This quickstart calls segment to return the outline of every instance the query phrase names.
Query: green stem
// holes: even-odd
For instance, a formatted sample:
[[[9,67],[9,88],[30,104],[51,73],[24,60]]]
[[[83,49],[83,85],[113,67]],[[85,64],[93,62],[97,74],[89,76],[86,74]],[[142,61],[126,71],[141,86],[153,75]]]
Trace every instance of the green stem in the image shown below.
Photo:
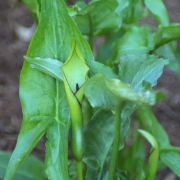
[[[73,155],[76,161],[77,177],[78,180],[83,180],[83,165],[82,161],[83,155],[83,130],[82,132],[83,126],[83,115],[82,113],[81,106],[78,101],[77,97],[73,94],[66,80],[64,81],[65,87],[65,89],[69,104],[70,110],[71,119],[72,133],[72,149]]]
[[[83,120],[83,124],[87,124],[85,123],[89,122],[90,118],[91,120],[92,114],[92,108],[87,100],[85,100],[82,102],[82,106]]]
[[[115,111],[115,132],[113,146],[112,153],[112,157],[110,165],[109,174],[109,175],[108,179],[110,180],[114,180],[115,173],[116,169],[117,159],[119,147],[120,139],[120,134],[121,122],[120,113],[121,109],[120,106],[117,106],[116,110]]]
[[[78,161],[76,163],[78,164],[76,165],[77,171],[77,179],[79,180],[83,180],[83,165],[82,161]]]

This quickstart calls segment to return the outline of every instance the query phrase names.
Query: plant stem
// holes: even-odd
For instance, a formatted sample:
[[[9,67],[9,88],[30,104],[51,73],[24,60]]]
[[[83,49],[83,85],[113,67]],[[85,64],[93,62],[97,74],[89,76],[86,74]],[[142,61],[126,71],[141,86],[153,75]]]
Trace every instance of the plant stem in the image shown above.
[[[112,153],[112,157],[110,165],[109,174],[109,175],[108,179],[110,180],[114,180],[115,173],[116,169],[117,159],[119,147],[120,139],[120,134],[121,122],[120,113],[121,109],[120,106],[117,106],[115,112],[115,132],[113,146]]]
[[[82,161],[78,161],[76,163],[78,164],[76,165],[77,171],[77,179],[79,180],[83,180],[83,166]]]

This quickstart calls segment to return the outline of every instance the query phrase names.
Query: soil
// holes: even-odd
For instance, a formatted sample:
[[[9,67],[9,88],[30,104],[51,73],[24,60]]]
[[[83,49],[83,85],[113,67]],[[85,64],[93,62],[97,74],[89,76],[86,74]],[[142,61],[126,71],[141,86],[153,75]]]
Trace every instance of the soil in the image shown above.
[[[28,46],[28,42],[17,36],[16,29],[18,23],[26,27],[31,27],[33,24],[33,20],[31,15],[27,9],[16,0],[5,0],[7,1],[0,0],[0,150],[7,150],[11,151],[14,148],[20,127],[22,117],[20,104],[18,96],[19,76],[23,61],[23,55],[25,55]],[[180,146],[180,102],[180,78],[177,77],[176,74],[168,69],[167,68],[158,83],[158,87],[162,90],[168,94],[168,99],[164,102],[156,106],[154,110],[158,118],[168,133],[170,138],[171,143],[174,145]],[[166,0],[165,2],[169,11],[172,22],[180,22],[180,0]],[[174,180],[177,178],[171,172],[166,170],[159,174],[158,179],[161,180]],[[43,159],[43,154],[44,144],[43,139],[36,148],[33,153],[39,157]]]

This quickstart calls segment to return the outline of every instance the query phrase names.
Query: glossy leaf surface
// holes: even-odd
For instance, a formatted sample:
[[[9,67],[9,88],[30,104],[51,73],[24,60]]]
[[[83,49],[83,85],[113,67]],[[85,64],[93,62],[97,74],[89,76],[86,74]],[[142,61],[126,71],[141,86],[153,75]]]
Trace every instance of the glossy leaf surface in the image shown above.
[[[87,180],[94,179],[98,179],[102,174],[103,166],[107,157],[108,153],[113,141],[114,127],[114,123],[112,113],[108,111],[101,110],[97,112],[96,112],[89,123],[87,125],[84,131],[85,137],[85,151],[84,160],[87,164],[88,168],[86,176]]]
[[[94,107],[101,107],[113,109],[113,107],[116,107],[120,102],[124,100],[132,102],[153,104],[154,102],[154,95],[150,92],[140,92],[138,93],[134,92],[130,85],[126,83],[124,83],[116,79],[109,80],[105,79],[102,75],[96,75],[88,81],[85,85],[85,94],[87,98],[90,102],[93,108]]]
[[[64,91],[63,85],[57,80],[47,73],[41,72],[42,62],[44,60],[44,69],[49,72],[48,67],[52,68],[53,63],[49,63],[49,61],[56,62],[59,61],[64,62],[69,56],[73,48],[74,40],[87,61],[93,59],[90,49],[88,45],[69,16],[63,0],[52,1],[46,0],[41,3],[41,8],[38,26],[27,53],[27,57],[32,60],[38,60],[34,65],[38,65],[39,61],[41,61],[40,65],[40,69],[33,69],[28,61],[25,61],[21,74],[20,87],[20,96],[23,112],[23,122],[17,144],[9,163],[6,175],[6,179],[12,179],[19,167],[43,135],[48,131],[48,139],[47,144],[52,144],[56,142],[52,142],[54,134],[51,132],[54,126],[60,127],[53,133],[60,133],[61,137],[67,137],[68,128],[65,128],[59,124],[63,123],[68,124],[69,118],[69,114],[63,115],[64,111],[64,99],[62,95]],[[57,166],[60,170],[62,165],[63,170],[58,172],[57,176],[63,177],[63,179],[68,179],[67,167],[67,160],[61,164],[61,160],[67,159],[67,141],[62,142],[59,140],[64,149],[60,155],[59,160],[53,161],[53,156],[52,149],[47,145],[48,151],[47,158],[47,175],[53,179],[57,179],[52,175]],[[53,151],[59,151],[60,153],[62,147],[55,146]],[[64,51],[60,50],[62,49],[67,49]],[[56,68],[54,72],[58,72]],[[56,58],[56,61],[52,60]]]

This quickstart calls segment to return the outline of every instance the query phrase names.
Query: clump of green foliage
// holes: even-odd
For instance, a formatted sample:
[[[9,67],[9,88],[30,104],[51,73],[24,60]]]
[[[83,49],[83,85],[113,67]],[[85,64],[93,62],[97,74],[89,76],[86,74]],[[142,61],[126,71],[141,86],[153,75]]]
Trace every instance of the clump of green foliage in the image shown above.
[[[151,88],[156,85],[165,65],[179,72],[178,55],[178,49],[173,41],[180,38],[180,24],[170,24],[168,13],[165,6],[161,0],[92,0],[88,4],[81,0],[72,6],[68,6],[63,0],[22,0],[32,12],[37,24],[37,28],[31,41],[25,59],[20,78],[20,97],[23,115],[23,120],[17,143],[6,170],[5,180],[10,180],[14,178],[17,172],[41,138],[46,134],[45,161],[41,173],[30,179],[66,180],[70,179],[87,180],[112,180],[119,179],[154,180],[158,171],[165,167],[169,167],[176,175],[180,177],[180,148],[172,146],[165,131],[153,113],[151,107],[162,100],[164,95],[160,92]],[[150,26],[144,19],[151,15],[156,21],[157,26]],[[97,53],[93,53],[93,48],[96,44],[95,42],[99,37],[105,42],[99,47],[94,48]],[[147,152],[147,144],[151,145]],[[68,152],[71,153],[68,159]]]

